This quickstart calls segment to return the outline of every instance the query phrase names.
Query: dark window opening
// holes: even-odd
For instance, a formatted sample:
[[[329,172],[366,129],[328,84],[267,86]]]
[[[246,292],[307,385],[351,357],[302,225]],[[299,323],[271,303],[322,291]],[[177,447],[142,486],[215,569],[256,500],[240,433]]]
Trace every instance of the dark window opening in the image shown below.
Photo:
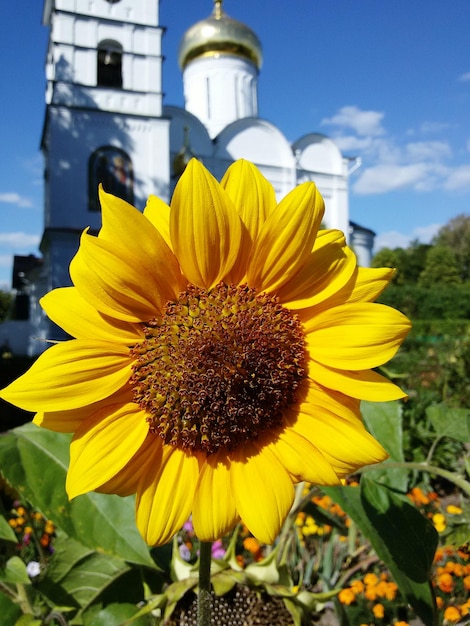
[[[118,42],[111,40],[104,40],[98,45],[97,68],[97,82],[98,86],[122,88],[122,47]]]
[[[100,207],[98,193],[100,183],[106,192],[110,193],[132,204],[134,203],[134,177],[132,163],[128,155],[121,149],[111,146],[98,148],[90,157],[89,162],[89,182],[88,186],[89,206],[89,210],[94,211],[99,211]]]

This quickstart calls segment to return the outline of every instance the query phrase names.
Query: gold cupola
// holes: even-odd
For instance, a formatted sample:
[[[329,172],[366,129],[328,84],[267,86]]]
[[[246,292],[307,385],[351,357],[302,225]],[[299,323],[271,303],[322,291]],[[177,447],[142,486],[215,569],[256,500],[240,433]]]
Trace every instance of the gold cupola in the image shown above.
[[[207,18],[198,22],[188,29],[184,35],[180,44],[178,57],[179,65],[182,70],[194,59],[204,57],[214,57],[222,55],[234,55],[251,61],[259,71],[262,64],[262,49],[260,41],[254,32],[246,25],[230,17],[223,11],[222,0],[215,0],[213,13]]]

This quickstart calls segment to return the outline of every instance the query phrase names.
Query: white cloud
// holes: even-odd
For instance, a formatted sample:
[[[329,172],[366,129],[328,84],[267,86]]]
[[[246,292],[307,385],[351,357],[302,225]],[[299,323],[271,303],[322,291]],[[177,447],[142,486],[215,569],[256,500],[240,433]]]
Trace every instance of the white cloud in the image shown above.
[[[448,140],[418,140],[426,133],[439,132],[452,126],[448,123],[424,121],[418,130],[411,130],[405,133],[409,140],[412,136],[414,141],[404,141],[397,137],[390,136],[383,125],[384,113],[371,110],[362,110],[355,106],[343,106],[332,116],[323,120],[321,124],[335,126],[333,139],[344,154],[353,154],[361,158],[363,165],[351,181],[351,188],[354,193],[362,195],[382,194],[404,189],[420,192],[439,190],[470,190],[470,165],[460,165],[450,162],[455,156]],[[470,138],[465,146],[470,152]]]
[[[0,193],[0,202],[8,204],[13,204],[23,208],[28,208],[33,206],[33,205],[30,199],[23,196],[15,192],[8,192],[4,193]]]
[[[374,242],[374,253],[384,248],[388,248],[393,249],[398,247],[407,248],[411,240],[410,235],[406,235],[397,231],[388,231],[383,233],[376,235]]]
[[[372,138],[368,137],[359,137],[352,135],[345,136],[334,137],[334,142],[343,153],[350,153],[356,151],[368,152],[371,151],[373,144]]]
[[[11,268],[13,263],[13,256],[10,254],[0,254],[0,268]]]
[[[321,121],[321,125],[335,126],[341,128],[347,128],[351,129],[361,136],[376,136],[383,135],[385,131],[382,125],[382,121],[384,117],[384,113],[372,110],[366,111],[360,109],[356,106],[343,106],[332,118],[325,118]]]
[[[376,252],[383,248],[389,248],[393,249],[398,247],[405,248],[409,247],[412,241],[418,240],[420,243],[429,244],[443,224],[432,223],[428,225],[420,227],[416,227],[410,234],[406,234],[396,231],[388,231],[377,235],[374,244],[374,252]]]
[[[428,172],[428,166],[422,163],[404,165],[394,164],[381,164],[367,168],[362,173],[357,181],[353,186],[353,192],[363,195],[386,193],[392,191],[409,187],[415,188],[417,184],[421,183]]]
[[[413,230],[413,235],[412,239],[418,239],[422,243],[430,243],[434,237],[440,229],[444,224],[440,223],[433,223],[426,226],[418,227]]]
[[[462,190],[466,190],[470,189],[470,165],[466,164],[457,167],[450,171],[444,184],[445,189],[455,191]]]
[[[467,72],[460,75],[459,74],[458,81],[461,82],[470,82],[470,72]]]
[[[424,121],[421,125],[419,129],[421,133],[425,134],[436,133],[446,130],[451,126],[449,123],[445,122],[428,121]]]
[[[437,141],[429,141],[427,142],[418,142],[408,143],[406,146],[406,152],[408,157],[413,161],[431,160],[438,161],[446,157],[450,157],[452,153],[449,145],[447,142]]]
[[[20,231],[16,232],[8,232],[0,233],[0,245],[11,249],[12,250],[29,250],[37,248],[41,238],[37,235],[28,234]]]

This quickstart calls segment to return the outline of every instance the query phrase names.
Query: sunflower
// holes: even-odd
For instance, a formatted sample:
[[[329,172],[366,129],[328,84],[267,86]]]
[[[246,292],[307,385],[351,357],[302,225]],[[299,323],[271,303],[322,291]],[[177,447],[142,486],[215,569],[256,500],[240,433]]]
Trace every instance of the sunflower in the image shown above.
[[[73,286],[53,290],[40,301],[47,315],[73,338],[49,347],[26,373],[1,392],[2,398],[28,411],[38,411],[33,422],[54,431],[73,433],[66,487],[70,499],[90,491],[136,496],[136,522],[148,545],[166,544],[191,515],[196,534],[203,541],[215,540],[230,531],[240,519],[260,542],[273,543],[294,499],[294,484],[302,481],[331,486],[361,466],[385,460],[386,452],[365,429],[360,416],[360,400],[385,401],[405,397],[399,388],[371,369],[391,359],[411,326],[407,318],[393,309],[373,302],[388,283],[394,270],[359,268],[340,230],[319,230],[325,205],[314,183],[302,183],[277,204],[273,187],[251,163],[241,160],[231,165],[220,183],[196,160],[191,161],[177,184],[170,206],[151,195],[143,212],[100,189],[103,225],[96,237],[85,231],[69,268]]]

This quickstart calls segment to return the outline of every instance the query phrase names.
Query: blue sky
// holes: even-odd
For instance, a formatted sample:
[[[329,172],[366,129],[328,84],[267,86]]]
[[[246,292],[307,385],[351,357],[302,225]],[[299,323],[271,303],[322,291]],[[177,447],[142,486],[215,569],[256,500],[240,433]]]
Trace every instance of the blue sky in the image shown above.
[[[228,14],[251,26],[263,43],[264,61],[259,80],[259,116],[277,125],[291,142],[309,132],[322,132],[335,140],[345,155],[362,157],[362,166],[350,179],[350,219],[376,231],[376,247],[406,245],[415,237],[427,243],[439,227],[457,215],[470,212],[470,48],[468,42],[470,0],[341,0],[279,0],[275,1],[225,0],[224,7]],[[41,23],[42,0],[4,3],[0,28],[0,57],[2,61],[2,94],[0,122],[0,288],[10,287],[12,255],[36,253],[42,230],[42,159],[39,148],[44,112],[44,63],[48,31]],[[212,11],[212,0],[161,0],[161,24],[167,28],[164,38],[164,88],[166,104],[183,105],[181,78],[177,62],[178,42],[186,29]]]

